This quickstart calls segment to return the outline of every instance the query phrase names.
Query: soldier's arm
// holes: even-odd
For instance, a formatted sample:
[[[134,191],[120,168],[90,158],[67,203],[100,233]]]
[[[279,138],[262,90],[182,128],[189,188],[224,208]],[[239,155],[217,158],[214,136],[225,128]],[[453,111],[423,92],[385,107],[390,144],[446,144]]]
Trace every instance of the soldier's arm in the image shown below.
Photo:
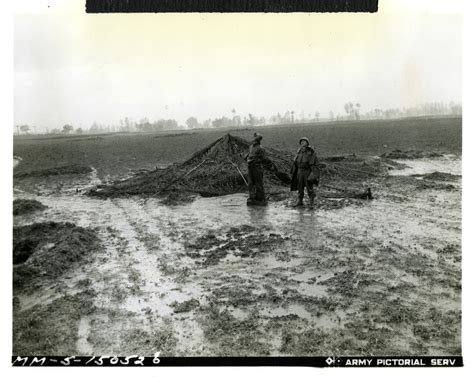
[[[242,155],[242,157],[246,162],[248,158],[250,153],[250,150],[246,150],[248,151]]]
[[[316,152],[313,152],[310,162],[310,165],[315,166],[317,167],[319,164],[318,158],[317,157]]]
[[[318,179],[320,178],[320,174],[319,163],[316,153],[314,151],[310,161],[311,171],[312,171],[314,176]]]

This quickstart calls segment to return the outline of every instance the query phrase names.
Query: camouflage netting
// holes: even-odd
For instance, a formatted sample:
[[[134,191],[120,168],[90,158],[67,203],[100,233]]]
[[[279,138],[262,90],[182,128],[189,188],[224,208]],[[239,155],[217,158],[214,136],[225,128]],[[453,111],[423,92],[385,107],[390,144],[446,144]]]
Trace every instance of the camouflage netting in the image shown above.
[[[211,144],[197,152],[185,162],[173,164],[164,169],[146,172],[131,178],[108,185],[99,186],[95,189],[90,191],[89,195],[109,197],[137,195],[149,195],[162,196],[174,192],[196,193],[202,196],[217,196],[247,191],[247,186],[244,179],[248,182],[247,173],[247,167],[243,157],[249,148],[250,142],[240,138],[226,134]],[[264,178],[265,186],[270,193],[287,189],[290,180],[291,156],[266,147],[266,151],[268,156],[277,168],[277,173],[269,166],[264,166]]]
[[[197,152],[185,162],[173,164],[166,168],[143,172],[125,180],[106,185],[101,185],[90,191],[88,195],[103,197],[119,197],[137,195],[173,198],[180,201],[190,197],[190,194],[198,194],[202,196],[218,196],[247,191],[247,165],[243,158],[250,145],[249,141],[227,134]],[[354,186],[354,182],[359,182],[359,187],[369,178],[387,175],[389,169],[395,167],[396,163],[379,158],[362,158],[354,156],[340,156],[321,159],[322,185],[332,183],[344,186]],[[268,158],[273,162],[273,166],[264,166],[264,183],[266,191],[270,196],[277,197],[283,193],[288,193],[291,180],[290,172],[294,155],[276,150],[265,146]]]

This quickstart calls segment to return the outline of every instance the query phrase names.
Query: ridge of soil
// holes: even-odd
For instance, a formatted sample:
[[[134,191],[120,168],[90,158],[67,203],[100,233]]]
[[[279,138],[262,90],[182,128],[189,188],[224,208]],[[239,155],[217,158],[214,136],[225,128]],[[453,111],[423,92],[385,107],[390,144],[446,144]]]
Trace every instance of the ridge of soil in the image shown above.
[[[74,267],[89,254],[99,248],[100,241],[94,230],[77,226],[69,222],[60,223],[51,221],[32,224],[13,228],[13,291],[34,289],[46,279],[56,278],[66,271]]]
[[[444,156],[437,152],[430,151],[412,150],[403,151],[398,149],[396,149],[390,152],[383,153],[380,157],[384,158],[393,159],[411,159],[434,158],[438,158]]]
[[[33,213],[33,212],[37,211],[41,211],[47,208],[46,206],[45,206],[40,202],[36,200],[24,199],[15,199],[13,202],[13,215],[15,216]]]

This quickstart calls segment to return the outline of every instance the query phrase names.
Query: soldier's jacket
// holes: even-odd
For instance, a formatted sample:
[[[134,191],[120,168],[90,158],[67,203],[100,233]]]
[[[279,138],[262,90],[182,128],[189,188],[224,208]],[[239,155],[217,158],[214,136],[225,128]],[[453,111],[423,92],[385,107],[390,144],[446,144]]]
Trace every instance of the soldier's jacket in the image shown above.
[[[248,164],[268,164],[270,161],[267,156],[265,151],[261,145],[259,144],[251,144],[249,150],[249,151],[244,157]]]
[[[299,148],[295,157],[294,160],[291,171],[292,179],[291,190],[293,191],[297,190],[297,174],[298,170],[305,170],[312,173],[315,178],[319,181],[320,175],[320,170],[318,165],[318,161],[315,150],[312,146],[308,146],[303,152],[303,148]]]

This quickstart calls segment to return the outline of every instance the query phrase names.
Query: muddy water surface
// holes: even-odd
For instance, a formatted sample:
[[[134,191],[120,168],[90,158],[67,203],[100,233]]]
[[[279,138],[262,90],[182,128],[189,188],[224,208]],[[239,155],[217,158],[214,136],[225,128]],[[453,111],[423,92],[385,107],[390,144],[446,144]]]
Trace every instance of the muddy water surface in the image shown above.
[[[246,207],[246,196],[240,194],[215,198],[201,198],[181,206],[165,206],[155,199],[146,201],[136,198],[99,200],[81,195],[81,189],[97,183],[97,175],[67,180],[59,187],[46,182],[33,192],[28,185],[17,187],[15,197],[37,199],[49,208],[43,212],[15,218],[15,226],[44,221],[69,221],[81,226],[96,228],[103,242],[103,249],[82,266],[30,294],[18,295],[19,307],[18,316],[38,306],[47,307],[63,296],[77,294],[86,288],[92,295],[93,310],[78,317],[71,312],[71,321],[77,329],[75,344],[78,354],[152,354],[158,350],[167,355],[193,356],[228,355],[353,355],[416,354],[443,355],[460,354],[461,266],[461,197],[460,178],[456,176],[447,184],[418,186],[422,175],[437,172],[460,174],[461,160],[448,156],[442,159],[402,161],[410,168],[395,171],[392,176],[375,181],[373,201],[359,201],[335,210],[292,208],[288,202],[271,203],[268,207]]]

